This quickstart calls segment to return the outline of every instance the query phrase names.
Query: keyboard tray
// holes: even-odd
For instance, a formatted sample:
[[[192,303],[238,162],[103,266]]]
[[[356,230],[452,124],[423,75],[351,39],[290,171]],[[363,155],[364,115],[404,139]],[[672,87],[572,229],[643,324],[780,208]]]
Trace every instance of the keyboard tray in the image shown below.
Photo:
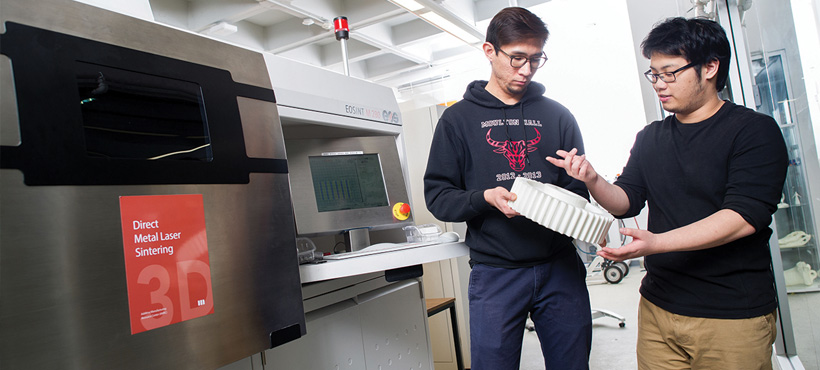
[[[324,256],[323,259],[328,260],[339,260],[377,254],[402,250],[440,244],[440,242],[436,241],[434,242],[417,242],[411,243],[407,242],[403,243],[379,243],[361,250]]]

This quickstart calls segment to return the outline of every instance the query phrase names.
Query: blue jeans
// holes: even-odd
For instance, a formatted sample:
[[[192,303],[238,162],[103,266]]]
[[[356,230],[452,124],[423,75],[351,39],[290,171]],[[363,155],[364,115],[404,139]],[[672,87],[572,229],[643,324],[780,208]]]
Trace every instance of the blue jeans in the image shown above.
[[[563,254],[551,262],[531,267],[509,269],[476,264],[470,274],[469,297],[472,370],[519,370],[523,336],[527,314],[532,318],[541,344],[546,370],[565,370],[588,369],[592,335],[592,323],[589,297],[585,281],[586,268],[575,252]]]

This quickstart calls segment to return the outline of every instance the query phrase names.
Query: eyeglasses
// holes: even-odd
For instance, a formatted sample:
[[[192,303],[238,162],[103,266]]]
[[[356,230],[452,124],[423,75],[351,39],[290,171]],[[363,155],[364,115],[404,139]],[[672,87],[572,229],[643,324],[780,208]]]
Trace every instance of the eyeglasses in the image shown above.
[[[686,69],[697,65],[697,63],[690,63],[686,65],[675,70],[671,72],[653,73],[649,70],[644,73],[644,75],[649,82],[653,84],[657,83],[658,79],[666,83],[676,82],[676,74]]]
[[[531,69],[537,69],[541,67],[545,64],[548,59],[546,55],[542,50],[541,55],[542,56],[536,57],[515,56],[509,54],[505,52],[499,48],[495,48],[499,51],[510,58],[510,65],[514,68],[521,68],[529,61]]]

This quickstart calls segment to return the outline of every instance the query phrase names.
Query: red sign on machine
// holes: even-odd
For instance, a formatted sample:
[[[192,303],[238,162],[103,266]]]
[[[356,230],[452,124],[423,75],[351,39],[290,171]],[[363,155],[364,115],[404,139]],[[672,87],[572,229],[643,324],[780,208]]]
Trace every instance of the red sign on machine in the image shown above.
[[[132,334],[138,333],[214,313],[214,309],[204,213],[203,198],[201,194],[188,195],[122,196],[120,202],[124,252]]]

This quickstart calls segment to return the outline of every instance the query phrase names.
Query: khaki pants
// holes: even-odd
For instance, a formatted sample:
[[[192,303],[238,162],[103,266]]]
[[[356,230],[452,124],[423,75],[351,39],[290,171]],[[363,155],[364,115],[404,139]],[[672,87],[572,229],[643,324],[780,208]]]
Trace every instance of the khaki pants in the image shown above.
[[[726,370],[772,370],[772,346],[776,336],[776,323],[775,312],[763,316],[745,319],[715,319],[691,317],[673,314],[658,307],[642,297],[639,305],[637,357],[639,370],[682,370],[686,369],[699,370],[713,369]]]

